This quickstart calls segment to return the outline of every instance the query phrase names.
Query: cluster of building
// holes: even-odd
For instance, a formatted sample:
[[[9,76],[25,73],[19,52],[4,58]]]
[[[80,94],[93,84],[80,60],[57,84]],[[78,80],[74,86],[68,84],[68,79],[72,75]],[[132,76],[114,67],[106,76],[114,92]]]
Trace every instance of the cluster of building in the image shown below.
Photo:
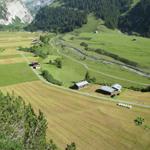
[[[120,84],[114,84],[111,86],[101,86],[99,90],[98,91],[104,94],[111,95],[112,96],[119,95],[121,91],[122,87]]]
[[[104,94],[112,96],[115,96],[120,94],[122,87],[120,84],[114,84],[111,86],[102,86],[98,89],[96,91],[101,93]],[[89,85],[88,81],[83,81],[75,83],[73,87],[74,89],[78,89],[78,90],[85,87]]]

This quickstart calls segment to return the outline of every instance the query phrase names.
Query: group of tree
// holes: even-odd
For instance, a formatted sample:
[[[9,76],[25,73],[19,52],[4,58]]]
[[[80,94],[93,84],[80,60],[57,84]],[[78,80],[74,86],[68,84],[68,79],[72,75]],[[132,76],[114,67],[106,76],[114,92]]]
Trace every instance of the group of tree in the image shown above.
[[[135,32],[141,34],[141,35],[150,37],[150,16],[149,18],[150,12],[150,0],[141,0],[140,2],[136,4],[136,6],[131,9],[126,15],[121,16],[119,20],[120,20],[119,23],[119,27],[123,32],[127,32],[133,34]]]
[[[21,97],[15,97],[14,94],[8,94],[4,95],[1,91],[0,93],[0,149],[3,150],[58,150],[58,148],[55,143],[51,139],[48,143],[46,139],[47,121],[41,111],[37,114],[34,111],[31,105],[29,103],[27,106]],[[76,150],[76,146],[74,142],[69,145],[67,145],[65,150]]]
[[[93,13],[98,18],[102,18],[105,22],[106,26],[113,29],[117,27],[118,25],[119,16],[124,12],[129,9],[132,3],[132,0],[59,0],[59,2],[63,5],[56,7],[57,8],[47,6],[43,8],[40,9],[36,16],[34,20],[30,25],[26,27],[26,29],[32,31],[37,30],[41,30],[55,32],[68,32],[73,30],[76,28],[80,27],[84,24],[87,23],[87,16],[89,13]]]

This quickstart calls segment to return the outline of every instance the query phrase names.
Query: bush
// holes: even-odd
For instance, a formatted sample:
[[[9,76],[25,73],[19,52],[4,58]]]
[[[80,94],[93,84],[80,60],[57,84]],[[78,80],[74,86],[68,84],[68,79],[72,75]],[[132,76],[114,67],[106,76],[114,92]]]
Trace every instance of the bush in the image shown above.
[[[150,92],[150,86],[147,87],[142,89],[141,88],[141,92]]]
[[[62,84],[63,83],[53,78],[53,77],[47,70],[43,70],[45,71],[42,71],[42,76],[49,82],[53,84],[61,86]]]
[[[45,35],[47,36],[40,36],[40,41],[44,43],[44,44],[48,44],[51,38],[50,35]]]
[[[61,59],[58,58],[54,61],[56,62],[56,66],[59,68],[62,68],[62,63]]]
[[[70,145],[68,144],[65,150],[76,150],[76,146],[75,143],[71,143]]]
[[[80,45],[84,47],[88,47],[88,44],[84,42],[81,42]]]
[[[134,121],[137,126],[139,126],[143,124],[144,120],[145,119],[141,117],[137,117]]]

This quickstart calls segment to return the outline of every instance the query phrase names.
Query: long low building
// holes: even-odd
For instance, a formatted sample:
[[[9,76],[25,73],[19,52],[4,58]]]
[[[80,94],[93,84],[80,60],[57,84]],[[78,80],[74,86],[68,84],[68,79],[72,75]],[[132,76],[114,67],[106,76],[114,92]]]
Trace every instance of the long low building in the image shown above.
[[[107,86],[101,86],[99,90],[101,93],[110,95],[114,95],[115,93],[115,89],[111,87]]]
[[[100,89],[97,90],[98,92],[109,95],[113,96],[117,95],[121,92],[122,86],[118,84],[115,84],[111,86],[101,86]]]
[[[74,88],[76,89],[80,89],[88,85],[89,85],[88,81],[82,81],[75,83]]]

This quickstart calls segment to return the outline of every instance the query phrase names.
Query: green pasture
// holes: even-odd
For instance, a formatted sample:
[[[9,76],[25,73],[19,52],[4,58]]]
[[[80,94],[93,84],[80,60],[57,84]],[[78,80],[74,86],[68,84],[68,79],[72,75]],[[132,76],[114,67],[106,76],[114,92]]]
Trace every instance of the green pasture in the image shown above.
[[[4,86],[20,83],[24,82],[33,81],[39,79],[36,76],[26,63],[17,63],[15,64],[8,64],[0,65],[0,86]]]
[[[149,60],[150,54],[150,39],[146,38],[132,36],[128,36],[116,31],[109,33],[105,33],[103,32],[98,34],[90,33],[81,33],[79,37],[81,39],[76,39],[80,41],[81,42],[82,42],[81,37],[84,38],[92,38],[89,40],[84,40],[84,42],[88,43],[90,48],[96,49],[100,48],[110,52],[118,55],[121,57],[134,61],[138,63],[140,67],[150,72],[150,58]]]

